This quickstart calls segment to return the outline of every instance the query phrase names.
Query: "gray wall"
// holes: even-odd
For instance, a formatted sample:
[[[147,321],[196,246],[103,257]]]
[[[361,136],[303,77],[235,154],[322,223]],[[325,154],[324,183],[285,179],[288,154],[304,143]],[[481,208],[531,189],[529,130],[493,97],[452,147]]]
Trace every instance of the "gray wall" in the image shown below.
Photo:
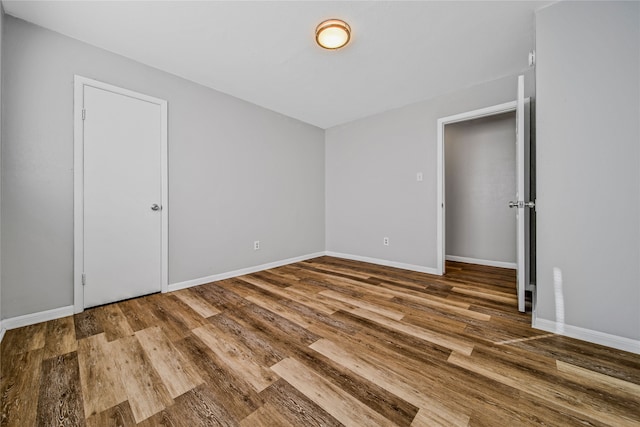
[[[446,211],[446,255],[509,263],[516,263],[516,210],[508,208],[508,201],[515,200],[516,186],[515,111],[485,118],[456,123],[445,126],[445,189]]]
[[[639,2],[604,3],[561,2],[538,12],[536,18],[537,72],[537,225],[538,229],[537,310],[538,318],[556,321],[553,268],[561,270],[566,324],[632,339],[640,339],[640,31]]]
[[[0,181],[2,176],[2,111],[3,107],[2,92],[2,66],[3,44],[4,18],[4,8],[0,2]],[[0,335],[2,329],[1,324],[2,318],[2,269],[1,254],[2,240],[1,238],[2,234],[0,229]],[[0,225],[1,223],[1,216],[2,206],[1,202],[2,198],[2,189],[0,184]]]
[[[510,76],[430,100],[380,114],[326,130],[326,204],[327,250],[337,252],[381,259],[435,269],[437,253],[436,169],[437,119],[455,114],[515,100],[517,76]],[[533,77],[531,71],[525,75],[527,97],[533,93]],[[423,182],[416,182],[416,172],[424,172]],[[383,237],[390,237],[390,246],[383,246]]]
[[[3,103],[5,108],[2,132],[2,314],[5,318],[72,305],[73,231],[73,75],[78,74],[167,100],[169,108],[169,283],[175,283],[324,250],[324,131],[314,127],[11,17],[5,18]],[[253,251],[253,240],[261,240],[261,250]]]

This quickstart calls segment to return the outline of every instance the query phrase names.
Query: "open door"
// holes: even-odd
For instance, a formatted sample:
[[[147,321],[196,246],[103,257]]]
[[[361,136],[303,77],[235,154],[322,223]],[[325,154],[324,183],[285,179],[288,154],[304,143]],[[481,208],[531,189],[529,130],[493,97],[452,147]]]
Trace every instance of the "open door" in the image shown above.
[[[529,209],[535,206],[533,202],[529,201],[529,168],[527,162],[530,158],[527,154],[529,138],[527,132],[526,123],[524,89],[524,76],[520,75],[518,79],[516,111],[516,200],[509,203],[509,208],[516,208],[517,226],[517,284],[518,308],[520,312],[525,312],[525,292],[528,287],[529,279],[528,259],[529,245],[529,220],[530,214]]]

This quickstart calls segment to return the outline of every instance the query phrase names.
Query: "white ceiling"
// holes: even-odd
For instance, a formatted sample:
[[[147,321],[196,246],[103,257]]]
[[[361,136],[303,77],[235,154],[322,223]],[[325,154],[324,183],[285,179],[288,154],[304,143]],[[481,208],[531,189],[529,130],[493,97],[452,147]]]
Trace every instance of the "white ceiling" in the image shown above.
[[[427,1],[198,1],[130,2],[100,1],[71,2],[63,1],[2,1],[6,13],[303,121],[325,129],[329,127],[522,71],[527,67],[527,56],[534,43],[534,11],[551,2],[502,1],[443,2]],[[315,45],[314,32],[316,25],[326,18],[342,18],[352,27],[352,42],[341,51],[326,51]]]

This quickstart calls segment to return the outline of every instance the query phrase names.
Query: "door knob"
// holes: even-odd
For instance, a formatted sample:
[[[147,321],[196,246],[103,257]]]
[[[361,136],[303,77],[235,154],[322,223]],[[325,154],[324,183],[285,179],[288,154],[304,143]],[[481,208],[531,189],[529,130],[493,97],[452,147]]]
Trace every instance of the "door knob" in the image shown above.
[[[151,206],[151,210],[153,211],[157,211],[161,209],[161,208],[158,204],[154,204]]]
[[[531,209],[535,208],[535,202],[529,201],[530,202],[516,201],[510,201],[508,205],[510,209],[511,208],[522,208],[526,207]]]

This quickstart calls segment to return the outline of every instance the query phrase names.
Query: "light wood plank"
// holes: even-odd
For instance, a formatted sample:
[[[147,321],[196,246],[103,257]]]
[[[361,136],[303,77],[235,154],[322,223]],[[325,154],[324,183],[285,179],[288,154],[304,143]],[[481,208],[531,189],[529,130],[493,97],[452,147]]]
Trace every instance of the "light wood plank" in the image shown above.
[[[640,401],[640,384],[636,384],[603,374],[565,362],[557,359],[556,363],[558,371],[569,375],[567,377],[595,388],[603,388],[611,392],[616,393],[622,392],[635,397]]]
[[[420,409],[411,424],[411,427],[451,427],[451,420],[447,417],[443,417],[438,414],[424,409]],[[465,424],[464,421],[458,425],[463,426],[469,426],[468,420]]]
[[[115,360],[117,353],[107,341],[103,333],[100,333],[78,341],[78,359],[84,407],[84,412],[86,417],[96,414],[121,403],[127,399]]]
[[[570,391],[563,387],[559,387],[543,381],[537,381],[533,375],[515,370],[508,370],[496,365],[481,364],[472,357],[453,352],[447,361],[451,363],[521,391],[569,410],[576,410],[595,420],[611,426],[629,427],[636,426],[640,423],[640,414],[636,414],[635,420],[622,414],[614,414],[603,408],[590,404],[594,399],[588,395],[574,390]]]
[[[308,328],[314,324],[314,322],[309,320],[299,313],[275,302],[267,298],[254,296],[251,295],[244,298],[249,301],[290,321],[304,328]]]
[[[358,356],[347,351],[329,340],[322,339],[309,346],[318,352],[351,370],[357,374],[375,383],[408,402],[423,410],[423,417],[448,420],[452,426],[466,426],[470,419],[469,415],[457,412],[429,396],[429,394],[413,386],[399,374],[387,368],[372,363]]]
[[[136,336],[141,345],[152,364],[160,376],[171,397],[174,398],[194,388],[203,383],[202,379],[191,365],[171,343],[159,327],[153,327],[136,332]]]
[[[290,287],[284,288],[284,289],[270,284],[264,281],[258,279],[254,279],[248,276],[243,276],[242,281],[249,283],[259,288],[270,292],[281,297],[297,302],[320,312],[326,314],[330,315],[334,313],[336,309],[329,307],[316,299],[309,298],[307,295],[294,292],[291,292]]]
[[[282,416],[279,410],[272,405],[266,404],[259,408],[240,422],[240,427],[270,427],[274,426],[285,427],[296,427]]]
[[[457,338],[447,336],[443,334],[408,324],[396,321],[369,311],[361,309],[357,309],[350,312],[359,316],[370,320],[390,328],[413,336],[461,353],[461,354],[470,355],[473,349],[474,345]]]
[[[346,426],[392,426],[396,424],[374,411],[336,386],[326,380],[303,364],[292,358],[287,358],[272,366],[271,369],[306,396]]]
[[[135,426],[136,424],[134,417],[128,402],[126,401],[122,403],[97,414],[91,416],[86,419],[86,427],[104,427],[106,426],[121,427]]]
[[[399,321],[404,317],[404,313],[398,311],[387,309],[375,304],[349,297],[334,291],[328,290],[319,293],[319,294],[357,307]]]
[[[212,352],[234,372],[243,378],[258,391],[262,391],[278,379],[268,368],[261,366],[253,360],[251,351],[242,344],[228,335],[210,325],[206,325],[202,327],[194,329],[193,332]]]
[[[140,344],[135,336],[129,336],[110,343],[124,389],[136,422],[140,422],[161,411],[166,407],[173,404],[173,400],[163,383],[144,352]]]
[[[171,293],[178,298],[186,304],[201,316],[207,318],[222,313],[217,308],[210,304],[204,299],[200,297],[189,289],[185,289],[177,291]]]
[[[339,301],[325,296],[318,293],[309,294],[309,290],[305,287],[299,285],[290,287],[286,290],[291,293],[295,293],[301,295],[312,295],[313,299],[317,302],[321,304],[331,310],[333,315],[339,310],[348,311],[357,308],[356,306]],[[320,293],[323,290],[318,290]]]
[[[452,292],[489,299],[501,302],[508,303],[512,303],[517,300],[517,296],[505,293],[499,293],[483,291],[483,290],[470,289],[459,287],[453,287]]]
[[[398,291],[396,297],[415,302],[419,304],[452,313],[478,320],[485,321],[489,321],[492,317],[487,314],[474,311],[469,309],[470,304],[461,304],[455,305],[442,301],[436,300],[432,298],[426,298],[422,296],[418,296],[409,294],[404,294]]]

